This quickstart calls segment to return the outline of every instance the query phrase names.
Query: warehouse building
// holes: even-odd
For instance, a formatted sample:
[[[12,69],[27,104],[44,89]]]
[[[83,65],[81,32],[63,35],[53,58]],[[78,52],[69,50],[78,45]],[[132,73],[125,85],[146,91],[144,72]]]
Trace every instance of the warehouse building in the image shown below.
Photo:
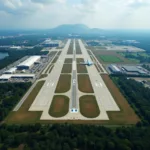
[[[142,69],[137,66],[122,66],[123,69],[128,73],[136,73],[134,74],[138,73],[136,74],[146,75],[148,73],[142,70]]]
[[[32,56],[30,57],[23,62],[18,65],[17,68],[19,70],[24,70],[25,69],[26,70],[32,68],[35,62],[38,62],[41,58],[41,56]]]
[[[14,78],[16,78],[21,79],[19,78],[24,79],[34,79],[35,77],[35,75],[33,74],[2,74],[4,75],[0,76],[0,81],[9,81]]]
[[[59,41],[55,40],[55,41],[50,40],[52,39],[48,39],[44,41],[42,45],[45,47],[59,47],[59,43],[60,45]]]
[[[122,73],[120,69],[115,65],[110,65],[109,68],[112,73],[118,74]]]
[[[16,67],[12,67],[14,68],[11,68],[8,70],[3,73],[5,74],[12,74],[16,72],[17,68]]]

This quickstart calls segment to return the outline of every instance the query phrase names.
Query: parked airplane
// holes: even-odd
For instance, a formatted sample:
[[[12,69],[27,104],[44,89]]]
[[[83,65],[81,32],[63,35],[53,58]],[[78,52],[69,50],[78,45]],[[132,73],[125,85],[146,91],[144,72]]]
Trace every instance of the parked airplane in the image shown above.
[[[88,60],[84,62],[80,62],[80,64],[89,66],[93,65],[93,62],[92,62]]]

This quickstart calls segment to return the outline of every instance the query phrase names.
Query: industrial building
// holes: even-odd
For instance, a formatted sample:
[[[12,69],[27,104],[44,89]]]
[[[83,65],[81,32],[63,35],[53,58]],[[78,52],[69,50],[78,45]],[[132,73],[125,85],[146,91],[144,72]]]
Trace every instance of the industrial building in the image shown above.
[[[50,40],[52,39],[48,39],[46,40],[41,44],[45,47],[59,47],[59,41],[55,40],[55,41]]]
[[[120,69],[115,65],[110,65],[109,68],[112,73],[118,74],[122,73]]]
[[[142,68],[140,68],[137,66],[128,66],[126,65],[125,67],[125,65],[121,67],[128,73],[136,73],[134,74],[138,73],[136,74],[146,75],[148,73],[144,71],[143,72]]]
[[[0,76],[0,81],[8,81],[14,78],[16,78],[21,79],[19,78],[24,79],[34,79],[35,77],[35,75],[33,74],[2,74],[4,75]]]
[[[12,74],[16,72],[17,68],[16,67],[12,67],[14,68],[11,68],[8,70],[3,73],[5,74]]]
[[[32,68],[35,62],[38,62],[41,58],[41,56],[32,56],[30,57],[23,62],[18,65],[17,64],[17,69],[20,70],[24,70],[25,69],[26,70]]]

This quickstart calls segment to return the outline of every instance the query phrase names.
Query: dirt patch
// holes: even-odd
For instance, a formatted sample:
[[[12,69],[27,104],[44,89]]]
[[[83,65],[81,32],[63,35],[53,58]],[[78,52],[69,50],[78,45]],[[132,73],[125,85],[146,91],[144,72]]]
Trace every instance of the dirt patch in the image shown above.
[[[90,80],[89,75],[78,75],[78,87],[81,92],[88,93],[94,93],[92,85]]]
[[[91,95],[87,95],[80,97],[79,101],[80,103],[80,111],[82,115],[88,118],[93,118],[97,117],[100,113],[100,111],[96,100],[95,96]]]
[[[64,64],[62,70],[61,74],[62,73],[71,73],[72,71],[72,64]]]
[[[53,64],[50,69],[49,71],[49,75],[50,74],[54,66],[54,64]]]
[[[57,56],[53,59],[52,63],[56,63],[57,59],[58,61],[58,56]]]
[[[66,115],[68,113],[69,109],[69,98],[65,96],[61,95],[55,95],[53,98],[52,102],[50,107],[49,114],[54,117],[62,117]]]
[[[60,77],[56,88],[55,93],[64,93],[68,91],[69,91],[71,84],[71,75],[60,75]]]
[[[72,58],[66,58],[64,63],[72,63]]]
[[[82,52],[78,41],[77,40],[75,41],[76,45],[76,54],[82,54]]]
[[[125,124],[135,124],[140,120],[128,103],[124,96],[123,96],[119,90],[109,77],[108,75],[101,75],[101,76],[103,79],[110,92],[114,98],[118,106],[120,107],[121,111],[119,112],[108,112],[108,114],[110,118],[110,122],[114,122],[116,124],[124,123]]]
[[[82,64],[77,64],[77,73],[88,73],[87,70],[86,66]]]
[[[10,113],[6,119],[5,121],[8,123],[27,123],[25,124],[32,123],[36,123],[39,119],[41,115],[41,112],[40,111],[30,112],[28,111],[31,105],[35,99],[35,98],[39,92],[45,82],[46,81],[39,81],[33,89],[29,95],[26,99],[24,103],[22,105],[18,111],[14,112],[15,111],[10,112]]]

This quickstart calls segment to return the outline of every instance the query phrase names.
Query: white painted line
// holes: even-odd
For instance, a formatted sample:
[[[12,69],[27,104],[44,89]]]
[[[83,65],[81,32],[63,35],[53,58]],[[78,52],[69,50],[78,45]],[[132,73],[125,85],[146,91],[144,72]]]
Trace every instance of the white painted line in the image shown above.
[[[54,84],[54,83],[52,83],[51,85],[53,88]]]
[[[49,86],[49,83],[46,85]]]

